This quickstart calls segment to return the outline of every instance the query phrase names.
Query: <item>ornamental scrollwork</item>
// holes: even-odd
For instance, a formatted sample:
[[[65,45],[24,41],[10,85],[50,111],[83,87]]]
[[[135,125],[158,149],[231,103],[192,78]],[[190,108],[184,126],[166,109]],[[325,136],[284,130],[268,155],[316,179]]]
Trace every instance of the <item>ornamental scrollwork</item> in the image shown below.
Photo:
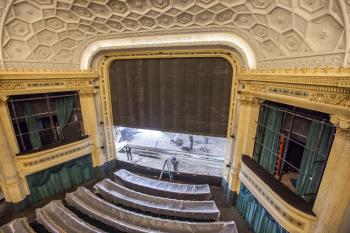
[[[311,92],[311,94],[309,100],[313,102],[335,105],[348,108],[350,107],[350,95],[343,95],[336,93],[317,92]]]
[[[85,89],[79,90],[79,95],[83,97],[92,97],[96,94],[96,90],[95,90],[91,88],[92,89]]]
[[[239,100],[241,104],[259,105],[262,101],[261,99],[254,97],[240,94],[239,96],[238,94],[238,100]]]
[[[23,83],[6,82],[0,82],[0,90],[12,90],[21,89],[25,89],[25,84]]]
[[[251,95],[264,96],[267,98],[273,95],[276,102],[279,98],[282,102],[286,102],[290,96],[294,100],[298,100],[308,101],[310,104],[315,103],[320,111],[328,111],[320,106],[326,104],[335,107],[343,114],[350,114],[350,68],[339,67],[337,68],[332,67],[319,68],[271,69],[248,70],[241,72],[239,81],[242,93]],[[330,110],[329,113],[333,114]]]

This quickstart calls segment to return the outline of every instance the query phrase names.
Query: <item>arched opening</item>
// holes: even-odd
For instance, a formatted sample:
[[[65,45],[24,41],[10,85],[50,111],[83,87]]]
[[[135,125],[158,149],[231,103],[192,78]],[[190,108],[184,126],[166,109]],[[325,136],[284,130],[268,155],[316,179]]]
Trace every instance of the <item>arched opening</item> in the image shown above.
[[[191,149],[191,141],[197,143],[193,152],[201,157],[213,167],[213,173],[207,170],[200,161],[191,161],[199,167],[197,171],[204,175],[215,174],[218,183],[224,172],[224,160],[230,160],[230,148],[237,88],[237,74],[240,67],[233,53],[225,49],[199,49],[197,50],[169,50],[160,52],[156,51],[122,52],[105,55],[100,59],[100,95],[104,134],[104,147],[109,160],[115,159],[115,154],[121,151],[125,153],[119,157],[127,159],[126,152],[124,146],[131,143],[123,140],[120,130],[116,130],[115,126],[139,128],[137,138],[147,137],[150,144],[142,146],[142,153],[151,149],[152,153],[167,150],[168,157],[174,154],[187,154]],[[194,175],[193,166],[187,166],[187,172]],[[163,162],[158,161],[157,169],[162,170]],[[159,145],[161,140],[166,140],[164,147]],[[147,159],[143,157],[143,161],[155,157],[146,155]],[[157,132],[148,130],[159,130],[164,132]],[[127,133],[128,129],[121,128]]]
[[[118,160],[161,170],[166,159],[176,159],[176,168],[179,172],[210,175],[221,177],[223,172],[224,153],[228,128],[233,72],[233,68],[229,61],[223,58],[213,57],[180,57],[176,58],[156,58],[116,60],[109,65],[109,82],[110,94],[113,116],[115,146]]]

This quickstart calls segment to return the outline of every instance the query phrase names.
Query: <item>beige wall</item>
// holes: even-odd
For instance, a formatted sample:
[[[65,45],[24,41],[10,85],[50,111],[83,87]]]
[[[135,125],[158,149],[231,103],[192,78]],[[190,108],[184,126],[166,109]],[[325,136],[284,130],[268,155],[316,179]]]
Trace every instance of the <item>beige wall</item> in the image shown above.
[[[349,86],[350,74],[349,70],[331,68],[327,69],[274,70],[252,71],[246,71],[241,74],[238,100],[240,105],[239,115],[237,119],[238,124],[235,147],[232,151],[233,162],[231,172],[231,190],[237,192],[241,181],[243,181],[256,197],[280,224],[291,232],[314,232],[325,233],[338,232],[345,215],[347,206],[350,201],[350,152],[349,128],[350,124],[350,91]],[[252,155],[252,142],[250,138],[255,135],[258,111],[254,104],[264,100],[269,100],[328,113],[331,115],[331,122],[337,127],[334,141],[313,210],[317,217],[315,218],[302,213],[286,203],[277,196],[257,177],[247,168],[242,168],[240,161],[242,154]],[[298,220],[303,227],[297,225]]]

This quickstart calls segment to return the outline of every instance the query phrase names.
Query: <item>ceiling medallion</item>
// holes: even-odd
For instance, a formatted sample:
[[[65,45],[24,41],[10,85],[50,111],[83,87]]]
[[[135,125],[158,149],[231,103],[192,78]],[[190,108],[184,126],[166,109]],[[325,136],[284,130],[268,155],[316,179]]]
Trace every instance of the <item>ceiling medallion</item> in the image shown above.
[[[329,36],[329,32],[327,30],[323,29],[320,33],[320,37],[321,39],[325,39]]]
[[[284,23],[286,19],[285,18],[284,16],[278,16],[277,21],[280,25],[281,24]]]
[[[248,22],[248,18],[244,16],[243,15],[240,19],[240,23],[243,24],[249,23]]]
[[[292,39],[287,42],[289,47],[292,48],[294,48],[296,45],[296,41]]]

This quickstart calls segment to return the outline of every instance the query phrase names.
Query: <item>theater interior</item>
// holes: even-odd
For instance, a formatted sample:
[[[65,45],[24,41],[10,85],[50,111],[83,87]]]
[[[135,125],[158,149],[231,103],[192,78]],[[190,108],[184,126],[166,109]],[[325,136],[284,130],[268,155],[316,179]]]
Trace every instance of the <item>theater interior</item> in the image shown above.
[[[228,233],[350,233],[350,0],[0,0],[0,232],[111,232]]]

